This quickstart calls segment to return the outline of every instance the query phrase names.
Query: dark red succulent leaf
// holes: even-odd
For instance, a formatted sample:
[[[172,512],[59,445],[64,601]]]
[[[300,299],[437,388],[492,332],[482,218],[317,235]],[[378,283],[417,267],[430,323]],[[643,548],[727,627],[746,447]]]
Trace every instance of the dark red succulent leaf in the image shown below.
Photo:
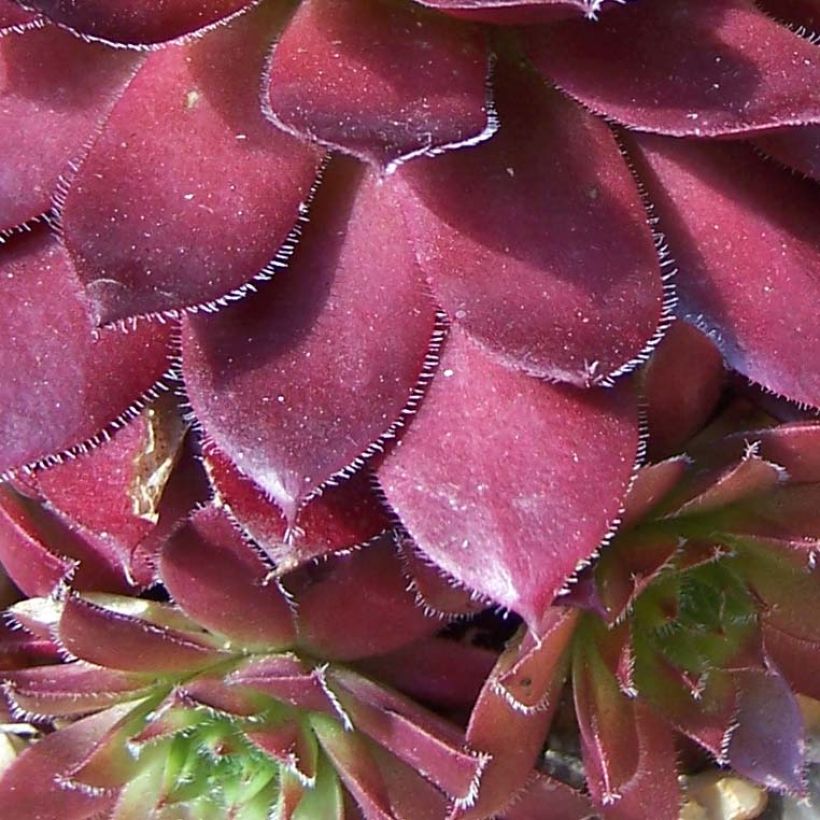
[[[58,648],[47,633],[43,635],[35,635],[22,628],[7,610],[4,620],[0,622],[0,673],[7,671],[57,663],[61,660]]]
[[[660,532],[643,532],[639,531],[615,539],[614,543],[605,547],[593,570],[596,582],[597,597],[603,609],[601,615],[610,625],[622,620],[636,599],[664,570],[671,566],[681,546],[679,536]]]
[[[38,21],[39,17],[35,12],[27,11],[16,4],[15,0],[0,0],[0,35],[4,35],[9,31],[20,31],[25,28]]]
[[[204,640],[204,636],[200,636],[152,623],[142,618],[116,611],[75,594],[70,594],[64,603],[57,634],[66,651],[81,660],[119,670],[139,672],[150,670],[159,675],[197,670],[220,661],[225,655]]]
[[[122,700],[131,700],[139,696],[142,691],[147,691],[153,680],[149,677],[107,669],[80,661],[54,666],[50,665],[3,672],[3,692],[14,708],[22,715],[35,716],[37,720],[46,717],[68,718],[102,710]]]
[[[596,812],[588,797],[584,794],[575,790],[558,780],[543,775],[537,777],[521,792],[514,796],[512,805],[503,812],[503,820],[593,820]]]
[[[0,486],[0,558],[6,571],[21,591],[30,596],[47,596],[68,580],[78,589],[114,592],[127,592],[132,588],[128,578],[127,557],[112,545],[90,538],[66,525],[53,511],[33,500],[18,493],[9,485]]]
[[[162,550],[158,565],[158,576],[175,602],[191,618],[208,629],[226,637],[233,643],[249,648],[283,649],[293,644],[296,634],[291,605],[278,582],[271,574],[269,566],[246,541],[224,512],[217,507],[207,507],[196,512],[186,524],[171,537]]]
[[[179,461],[185,458],[185,429],[172,402],[164,399],[152,405],[93,449],[43,470],[18,476],[17,483],[24,492],[33,492],[48,507],[38,513],[46,532],[53,532],[60,522],[72,532],[59,538],[53,534],[44,543],[60,544],[61,554],[82,560],[83,554],[67,546],[79,540],[89,545],[85,550],[119,575],[125,574],[129,583],[139,588],[153,584],[153,568],[134,556],[136,549],[150,550],[152,544],[161,543],[181,518],[193,509],[199,496],[197,482],[187,479],[181,488],[174,475]],[[73,588],[124,591],[127,587],[121,582],[114,588],[97,579],[95,587],[87,576],[97,570],[94,559],[86,559],[72,579]]]
[[[793,636],[784,631],[764,622],[761,629],[766,656],[788,682],[793,691],[820,701],[820,674],[818,674],[818,659],[820,651],[820,641],[812,640],[804,640]]]
[[[22,0],[24,5],[43,13],[52,21],[71,29],[86,38],[90,37],[114,44],[141,46],[159,43],[199,32],[254,5],[254,0],[164,0],[160,3],[151,3],[144,0],[73,0],[67,3],[63,0]]]
[[[654,461],[681,452],[685,444],[707,422],[717,405],[725,383],[725,372],[721,355],[712,341],[701,332],[685,322],[676,322],[670,329],[643,371],[643,389],[645,397],[648,428],[648,457]]]
[[[60,244],[43,229],[36,229],[32,234],[11,239],[0,253],[0,322],[4,328],[4,340],[0,352],[0,420],[0,472],[23,466],[76,446],[93,437],[127,411],[158,383],[169,368],[168,347],[173,327],[142,322],[127,330],[104,329],[96,333],[75,271]]]
[[[467,730],[467,743],[489,756],[476,803],[452,814],[461,820],[486,817],[502,812],[515,794],[524,789],[533,776],[533,771],[553,719],[567,672],[569,657],[568,650],[578,616],[577,611],[555,607],[548,612],[542,633],[536,636],[524,630],[508,645],[484,683],[471,715]]]
[[[307,0],[301,3],[272,52],[269,77],[268,115],[283,129],[306,140],[333,147],[385,168],[416,156],[475,142],[491,136],[496,126],[486,100],[487,50],[483,31],[428,13],[415,4],[397,4],[380,0]]]
[[[752,380],[793,400],[817,405],[820,385],[811,353],[820,342],[813,308],[819,289],[816,271],[820,257],[820,247],[813,219],[817,203],[816,185],[786,173],[755,156],[751,148],[738,143],[696,142],[633,134],[627,140],[681,272],[678,282],[681,315],[712,332],[728,364]]]
[[[735,771],[774,790],[800,794],[805,792],[804,770],[805,758],[804,724],[797,701],[787,681],[777,671],[740,670],[735,675],[739,689],[735,727],[731,731],[726,750],[728,762]]]
[[[283,584],[292,595],[296,605],[299,646],[320,657],[337,660],[351,660],[388,652],[438,631],[442,624],[438,617],[424,612],[407,586],[402,564],[392,535],[386,535],[362,549],[343,554],[333,555],[322,561],[296,570],[283,578]]]
[[[285,653],[250,659],[244,662],[226,677],[226,682],[229,686],[237,687],[272,697],[279,701],[300,709],[327,714],[336,718],[342,717],[335,695],[328,688],[326,677],[326,666],[312,667],[295,655]]]
[[[647,464],[639,470],[629,489],[625,502],[622,518],[621,529],[625,530],[637,524],[674,491],[687,473],[691,465],[691,459],[684,454],[653,463]]]
[[[475,752],[465,745],[461,731],[451,724],[424,710],[408,698],[387,689],[351,671],[338,667],[330,671],[330,682],[341,706],[350,719],[353,726],[402,760],[451,797],[455,806],[459,807],[472,805],[478,795],[482,772],[487,762],[487,756]]]
[[[550,603],[579,565],[595,553],[617,514],[633,469],[638,439],[635,400],[628,382],[611,390],[590,392],[547,384],[500,366],[457,326],[451,329],[436,378],[409,429],[378,471],[383,490],[418,545],[439,565],[463,583],[522,615],[536,633]]]
[[[195,711],[197,707],[204,706],[209,713],[215,712],[234,717],[242,717],[253,718],[272,704],[270,699],[258,693],[235,686],[226,681],[222,673],[203,674],[182,683],[168,700],[170,712],[182,705]]]
[[[306,723],[293,717],[286,717],[277,721],[268,721],[257,729],[244,731],[244,736],[253,744],[266,754],[280,762],[299,777],[307,784],[315,781],[318,762],[318,747],[315,738]]]
[[[246,474],[272,496],[292,526],[299,507],[329,479],[352,464],[396,423],[416,388],[434,331],[435,310],[422,288],[412,254],[404,242],[400,215],[391,207],[374,173],[363,176],[350,159],[333,162],[314,206],[305,240],[289,268],[261,287],[258,294],[213,316],[186,318],[183,325],[183,372],[193,408],[207,435]]]
[[[416,0],[422,4],[460,18],[504,25],[539,23],[570,17],[577,18],[581,15],[594,19],[599,12],[610,5],[606,0]]]
[[[794,422],[761,429],[749,429],[733,432],[725,437],[719,442],[711,442],[706,445],[713,454],[714,458],[727,461],[731,458],[740,456],[751,446],[756,447],[761,457],[781,466],[787,472],[789,484],[804,483],[820,483],[820,423],[811,420]]]
[[[814,125],[807,125],[778,131],[755,139],[754,145],[768,155],[789,168],[820,182],[820,126]]]
[[[308,561],[326,554],[363,545],[391,528],[388,513],[373,491],[369,470],[363,469],[346,479],[327,487],[298,511],[295,523],[289,527],[283,513],[259,485],[239,471],[227,456],[211,443],[203,458],[213,487],[220,501],[273,562],[279,573],[287,572]]]
[[[136,56],[90,44],[52,26],[31,26],[25,31],[2,34],[5,24],[16,25],[32,16],[16,8],[10,12],[5,3],[0,9],[0,63],[3,77],[0,89],[0,140],[4,148],[4,172],[0,186],[0,233],[48,213],[61,175],[68,171],[69,163],[78,158],[87,142],[95,136],[99,125],[126,83],[138,60]]]
[[[576,644],[573,661],[573,691],[588,785],[593,799],[605,817],[614,820],[638,820],[644,817],[646,805],[652,805],[654,817],[677,820],[680,808],[676,753],[671,729],[645,703],[631,699],[624,694],[607,664],[589,640]],[[602,642],[604,651],[608,649],[605,644],[617,636],[607,636],[599,631],[598,640]]]
[[[267,4],[198,40],[150,54],[116,104],[101,133],[74,176],[59,210],[65,241],[93,305],[95,321],[101,324],[136,315],[167,311],[215,301],[246,284],[270,265],[301,217],[321,160],[316,152],[276,129],[263,118],[259,105],[259,79],[268,46],[282,15],[276,4]]]
[[[0,800],[4,806],[12,806],[19,817],[58,818],[66,820],[84,820],[100,816],[111,808],[116,795],[62,787],[58,778],[81,761],[119,718],[119,714],[113,709],[85,718],[41,739],[27,748],[0,777]]]
[[[811,44],[769,18],[745,0],[669,0],[663,3],[629,3],[612,9],[594,26],[582,20],[569,20],[525,33],[528,54],[547,77],[589,109],[636,129],[677,136],[703,137],[760,134],[779,127],[820,122],[820,56]]]
[[[495,665],[496,653],[490,650],[441,637],[423,639],[383,655],[376,655],[356,662],[355,669],[384,683],[418,701],[432,705],[446,712],[454,711],[458,713],[472,708],[485,681]]]
[[[396,174],[393,195],[402,208],[417,257],[440,304],[457,324],[506,364],[529,374],[586,386],[606,379],[640,355],[661,322],[662,286],[657,257],[638,191],[607,126],[547,87],[534,74],[502,64],[497,81],[498,106],[503,127],[495,138],[482,146],[436,158],[411,162]]]
[[[473,615],[489,607],[493,603],[488,599],[466,587],[455,578],[445,573],[438,567],[430,562],[430,559],[415,546],[409,536],[403,534],[400,538],[400,552],[409,586],[416,597],[418,603],[427,613],[444,617]]]

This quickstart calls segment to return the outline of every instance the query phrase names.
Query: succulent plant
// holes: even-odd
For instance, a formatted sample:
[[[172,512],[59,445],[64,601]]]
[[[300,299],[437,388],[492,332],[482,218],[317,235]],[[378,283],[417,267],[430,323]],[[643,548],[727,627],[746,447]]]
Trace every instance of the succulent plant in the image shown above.
[[[816,697],[813,609],[820,376],[818,184],[820,177],[820,7],[815,0],[236,0],[0,0],[0,323],[0,561],[9,580],[10,625],[0,633],[0,656],[12,721],[25,718],[43,735],[0,778],[0,799],[20,817],[375,817],[639,820],[650,802],[661,820],[677,818],[679,761],[694,756],[688,738],[733,770],[770,788],[800,792],[800,723],[792,690]],[[570,691],[587,780],[581,791],[553,776],[541,754]],[[484,648],[454,636],[484,619],[492,625]]]

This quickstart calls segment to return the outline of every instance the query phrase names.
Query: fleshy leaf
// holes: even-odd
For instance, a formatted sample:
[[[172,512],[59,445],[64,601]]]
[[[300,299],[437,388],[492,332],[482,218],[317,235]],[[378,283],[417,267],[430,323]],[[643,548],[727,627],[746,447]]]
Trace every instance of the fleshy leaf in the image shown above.
[[[820,699],[820,668],[818,668],[818,657],[820,657],[820,647],[817,641],[801,640],[765,622],[762,626],[763,640],[767,657],[773,661],[793,690],[816,700]]]
[[[495,138],[480,147],[408,164],[396,175],[394,197],[402,208],[417,257],[437,299],[450,317],[505,363],[530,374],[583,385],[602,381],[640,355],[660,323],[662,306],[662,286],[657,257],[637,188],[607,127],[529,74],[503,65],[498,76],[498,105],[503,127]]]
[[[515,795],[513,804],[503,812],[503,820],[592,820],[595,814],[593,806],[586,795],[571,788],[560,781],[541,775],[534,780],[523,792]]]
[[[170,40],[200,31],[253,5],[253,0],[163,0],[157,3],[141,0],[34,0],[25,0],[25,4],[45,14],[48,18],[85,36],[117,44],[148,45]]]
[[[416,388],[434,330],[435,310],[424,292],[410,250],[404,245],[401,218],[388,204],[374,174],[362,178],[350,160],[342,160],[332,165],[314,206],[306,238],[289,269],[280,273],[253,297],[211,316],[186,318],[183,327],[183,371],[191,403],[208,436],[246,474],[271,495],[292,525],[304,500],[332,476],[349,467],[398,420]]]
[[[594,26],[582,20],[566,20],[530,33],[526,50],[545,75],[591,110],[636,129],[677,136],[753,135],[778,127],[820,122],[820,56],[811,44],[764,15],[746,0],[667,0],[662,3],[629,3],[613,9]]]
[[[137,586],[149,586],[153,581],[153,569],[149,574],[139,560],[132,560],[136,547],[162,541],[181,516],[193,509],[197,495],[195,491],[184,495],[174,492],[173,472],[182,451],[185,429],[172,402],[155,403],[92,450],[44,470],[17,477],[18,484],[45,500],[55,520],[59,519],[72,530],[71,542],[81,538]],[[80,574],[73,579],[74,588],[104,590],[110,586],[93,587],[83,576],[95,567],[81,565]],[[63,546],[63,540],[51,537],[50,544],[59,544],[63,553],[81,559],[80,555]],[[185,488],[196,491],[195,482],[188,481]],[[121,582],[116,590],[124,590]]]
[[[275,47],[270,64],[269,116],[288,132],[346,152],[382,167],[457,144],[472,144],[491,135],[495,128],[494,115],[486,109],[485,92],[487,59],[483,32],[422,11],[419,6],[371,0],[304,0]]]
[[[443,710],[470,710],[478,696],[482,685],[489,675],[495,663],[495,653],[489,650],[443,638],[430,638],[419,641],[386,654],[363,659],[356,664],[356,668],[419,701],[432,704]]]
[[[595,552],[618,513],[632,471],[638,440],[635,401],[628,383],[608,391],[590,392],[550,385],[506,369],[492,360],[458,328],[454,327],[445,347],[437,377],[407,433],[379,470],[379,478],[388,498],[420,547],[450,574],[504,606],[519,612],[535,631],[549,604],[578,566]]]
[[[140,314],[168,311],[217,300],[247,283],[269,266],[299,219],[318,171],[319,155],[265,121],[260,110],[258,96],[259,77],[276,21],[277,4],[269,4],[194,42],[150,54],[114,108],[103,129],[72,181],[59,210],[65,241],[92,302],[96,321],[101,324]]]
[[[576,18],[582,15],[593,19],[608,0],[416,0],[422,4],[460,18],[504,25],[539,23],[570,17]]]
[[[254,481],[242,474],[226,456],[211,444],[205,456],[206,468],[216,493],[242,527],[259,545],[276,565],[277,571],[283,573],[321,555],[363,545],[384,532],[391,526],[387,513],[373,491],[369,471],[362,470],[340,482],[325,488],[321,495],[312,499],[298,511],[294,525],[289,527],[281,510]]]
[[[803,722],[797,702],[788,684],[779,674],[753,670],[736,672],[739,684],[737,724],[732,732],[728,747],[728,761],[736,771],[774,790],[801,793],[804,788],[804,751]]]
[[[528,633],[522,634],[507,647],[484,684],[471,714],[467,730],[467,740],[470,746],[490,755],[483,777],[476,804],[453,816],[465,820],[499,814],[510,800],[511,795],[524,788],[530,779],[558,705],[568,666],[568,649],[578,616],[577,610],[554,607],[550,611],[541,634],[535,637]]]
[[[78,764],[119,718],[119,714],[112,710],[89,717],[65,727],[44,738],[24,751],[0,778],[0,804],[14,807],[14,812],[20,817],[61,818],[61,820],[83,820],[105,814],[113,801],[112,795],[103,795],[61,788],[56,777]]]
[[[765,153],[788,167],[820,182],[820,125],[808,125],[778,131],[755,139],[754,144]]]
[[[680,269],[678,284],[681,315],[710,332],[730,365],[752,380],[791,399],[817,405],[820,401],[820,371],[814,365],[820,339],[815,307],[820,297],[820,284],[816,272],[820,263],[820,242],[813,217],[817,203],[816,185],[791,175],[754,156],[752,149],[739,143],[697,142],[634,134],[629,137],[629,145],[636,145],[636,163]]]
[[[259,556],[243,539],[241,535],[223,512],[212,507],[199,510],[187,524],[172,537],[162,550],[158,570],[160,578],[177,604],[197,622],[243,646],[279,649],[289,646],[296,637],[290,603],[274,578],[268,583],[269,569]]]
[[[53,195],[61,175],[83,150],[85,143],[95,135],[98,124],[109,110],[134,68],[137,57],[82,41],[54,27],[39,27],[20,33],[10,33],[0,38],[0,141],[3,146],[4,171],[0,180],[0,233],[40,216],[51,208]]]
[[[712,341],[697,329],[684,322],[676,322],[668,332],[644,370],[643,383],[647,412],[649,456],[655,460],[680,452],[685,444],[706,422],[717,405],[726,378],[721,355]]]
[[[8,486],[0,486],[0,556],[5,570],[26,595],[43,596],[53,593],[59,584],[70,579],[76,589],[116,592],[128,592],[131,588],[127,574],[127,558],[115,549],[87,538],[66,526],[54,512],[21,495]]]
[[[25,10],[18,6],[14,0],[0,0],[0,36],[10,31],[18,32],[34,23],[38,21],[39,17],[36,13]]]
[[[164,673],[190,671],[218,661],[221,656],[219,651],[198,640],[192,635],[168,628],[158,627],[140,618],[117,612],[73,594],[65,602],[57,633],[68,652],[83,660],[123,671]]]
[[[0,472],[29,463],[82,443],[122,415],[158,382],[169,368],[168,345],[173,327],[142,322],[127,332],[105,328],[95,335],[81,287],[63,249],[44,231],[37,230],[34,234],[15,238],[0,253],[0,322],[5,330],[0,356]]]
[[[642,518],[661,502],[673,491],[685,475],[691,463],[687,456],[676,456],[654,464],[646,465],[640,469],[629,489],[625,503],[621,526],[622,530],[640,522]]]
[[[758,6],[773,16],[782,21],[793,25],[805,27],[809,32],[820,31],[820,4],[815,0],[755,0]]]
[[[325,561],[299,569],[284,578],[283,583],[296,600],[299,643],[319,656],[331,659],[348,660],[391,651],[405,644],[434,633],[442,626],[439,619],[424,612],[408,589],[392,536],[385,536],[361,550],[329,557]]]
[[[14,706],[26,713],[41,716],[67,717],[80,715],[101,709],[123,700],[132,700],[151,683],[150,679],[98,667],[81,662],[76,662],[57,666],[44,666],[3,673],[4,693]]]
[[[355,727],[383,746],[453,798],[456,805],[469,806],[475,799],[482,771],[486,763],[486,756],[470,751],[465,745],[460,731],[454,726],[426,711],[412,701],[380,686],[350,671],[339,668],[332,671],[332,684],[339,700]]]

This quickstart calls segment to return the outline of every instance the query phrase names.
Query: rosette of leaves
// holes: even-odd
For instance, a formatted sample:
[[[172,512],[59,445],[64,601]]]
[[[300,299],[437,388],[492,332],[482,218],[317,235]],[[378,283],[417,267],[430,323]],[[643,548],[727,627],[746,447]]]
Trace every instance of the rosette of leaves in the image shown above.
[[[633,0],[303,0],[105,0],[0,0],[0,64],[2,68],[0,226],[7,240],[0,251],[0,474],[10,479],[98,442],[171,382],[183,391],[197,430],[234,472],[277,507],[290,537],[302,530],[311,504],[334,485],[355,500],[364,463],[374,466],[390,506],[423,553],[462,583],[522,615],[535,632],[568,577],[593,555],[617,516],[632,471],[639,435],[635,398],[621,377],[648,356],[672,318],[671,257],[677,261],[678,314],[714,333],[731,368],[780,395],[817,405],[817,182],[820,63],[816,46],[798,30],[815,25],[817,0]]]
[[[407,586],[391,539],[295,572],[281,581],[218,507],[201,508],[159,551],[156,574],[174,603],[109,593],[78,592],[64,587],[57,596],[23,599],[8,610],[14,622],[33,636],[56,645],[63,662],[4,671],[5,691],[14,715],[40,725],[52,722],[55,729],[18,758],[0,781],[0,799],[20,817],[241,818],[443,817],[473,805],[488,756],[466,744],[462,728],[365,673],[363,660],[370,659],[412,693],[419,677],[426,701],[451,714],[468,709],[493,661],[492,653],[449,641],[445,647],[431,637],[441,622],[424,615]],[[437,669],[437,678],[425,679],[407,665]]]
[[[599,556],[560,596],[539,644],[530,633],[512,644],[485,686],[481,699],[495,696],[535,745],[549,729],[565,681],[574,704],[587,787],[600,815],[615,820],[639,820],[651,804],[653,817],[676,820],[683,802],[679,776],[711,761],[771,790],[800,796],[804,791],[805,750],[803,721],[796,694],[820,698],[819,580],[816,559],[820,537],[820,421],[794,407],[736,385],[726,391],[722,358],[708,339],[682,324],[667,338],[643,376],[653,459],[640,469],[627,497],[621,527]],[[673,393],[668,386],[686,376],[686,387]]]

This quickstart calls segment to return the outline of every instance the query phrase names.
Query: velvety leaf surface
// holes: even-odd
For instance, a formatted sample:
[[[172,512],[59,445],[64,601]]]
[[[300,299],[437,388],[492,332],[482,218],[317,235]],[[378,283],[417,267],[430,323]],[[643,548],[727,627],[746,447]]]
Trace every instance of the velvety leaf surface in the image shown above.
[[[19,225],[49,211],[60,174],[68,170],[69,161],[77,159],[85,144],[93,135],[135,66],[137,58],[133,55],[86,43],[54,27],[42,27],[0,37],[0,142],[3,146],[4,171],[0,180],[0,231]],[[4,4],[0,9],[0,31],[6,22],[19,22],[26,14],[18,9],[10,15]]]
[[[711,331],[730,366],[765,387],[797,401],[820,405],[820,370],[815,365],[820,344],[820,328],[815,317],[820,291],[820,241],[814,220],[820,198],[816,185],[783,172],[774,165],[756,159],[751,149],[741,144],[691,142],[637,134],[629,137],[629,144],[636,146],[636,161],[680,269],[678,284],[681,315]]]
[[[439,565],[462,582],[521,614],[536,631],[547,607],[580,562],[588,559],[600,544],[620,506],[633,468],[638,438],[635,403],[629,384],[607,391],[586,392],[550,385],[501,367],[459,329],[454,327],[447,341],[437,377],[410,428],[379,470],[379,478],[388,498],[420,547]]]
[[[5,34],[7,30],[18,30],[23,27],[27,26],[36,21],[39,17],[36,13],[24,10],[16,4],[15,0],[0,0],[0,34]]]
[[[175,497],[172,475],[183,446],[185,429],[168,396],[164,397],[90,451],[40,471],[19,477],[18,482],[46,501],[55,516],[127,574],[136,586],[148,586],[153,580],[153,571],[148,575],[133,554],[138,546],[162,540],[182,515],[193,509],[195,493],[189,493],[187,500]],[[55,537],[51,544],[60,543]]]
[[[172,537],[162,550],[158,570],[159,577],[176,603],[196,622],[244,646],[255,647],[284,648],[293,642],[295,635],[292,612],[287,599],[275,579],[269,577],[269,568],[252,547],[247,544],[223,511],[211,506],[198,511],[185,526]]]
[[[253,0],[147,0],[24,0],[27,5],[45,14],[50,19],[84,35],[115,43],[140,45],[158,43],[196,32],[253,5]]]
[[[496,659],[495,653],[489,650],[443,638],[429,638],[407,645],[387,654],[363,659],[356,664],[356,668],[419,701],[434,704],[441,709],[456,710],[471,709],[484,682],[490,674]]]
[[[629,489],[625,503],[621,526],[622,530],[637,523],[675,488],[687,472],[691,462],[687,456],[681,455],[653,464],[646,465],[640,469]]]
[[[819,647],[816,641],[801,640],[764,622],[762,628],[763,640],[767,657],[771,659],[794,691],[815,699],[820,699],[820,676],[817,672]]]
[[[127,573],[127,559],[120,551],[106,544],[86,538],[83,534],[69,528],[52,512],[6,486],[0,486],[0,556],[5,571],[23,593],[33,596],[46,596],[53,593],[60,584],[70,579],[74,588],[113,592],[128,592],[131,588]]]
[[[804,751],[803,722],[797,702],[788,684],[780,675],[756,670],[737,673],[740,686],[738,702],[737,725],[732,733],[728,748],[728,759],[733,768],[741,774],[778,791],[800,792],[804,785]]]
[[[712,341],[700,331],[685,322],[676,322],[670,329],[644,370],[643,383],[649,433],[648,442],[649,456],[653,461],[681,452],[689,438],[703,426],[717,405],[725,382],[725,372],[721,355]]]
[[[410,162],[396,176],[394,197],[402,208],[419,262],[443,308],[477,340],[507,364],[531,374],[587,386],[608,376],[638,355],[660,323],[662,288],[656,253],[636,186],[606,125],[523,71],[504,66],[499,72],[497,94],[502,130],[486,144],[438,158]]]
[[[814,125],[800,127],[781,130],[755,139],[754,144],[765,153],[784,165],[820,182],[820,126]]]
[[[391,527],[387,512],[372,490],[370,472],[362,470],[337,484],[329,486],[298,511],[295,523],[289,527],[281,510],[254,481],[243,475],[231,461],[212,444],[205,457],[209,477],[221,502],[227,506],[234,517],[275,563],[278,572],[286,572],[310,560],[332,552],[365,544]]]
[[[422,288],[411,253],[402,241],[401,217],[390,207],[374,174],[361,178],[349,160],[331,167],[315,204],[305,239],[288,271],[282,271],[255,296],[211,316],[186,318],[183,325],[183,371],[191,403],[206,433],[227,456],[277,502],[291,525],[307,497],[336,473],[348,467],[398,420],[416,387],[434,330],[435,311]]]
[[[528,34],[528,53],[545,75],[590,109],[632,127],[661,134],[704,136],[759,133],[780,126],[820,122],[820,55],[811,44],[773,21],[745,0],[668,0],[662,3],[630,3],[612,9],[594,26],[582,20],[567,20]]]
[[[490,134],[485,96],[487,61],[485,39],[482,31],[424,12],[419,6],[372,0],[307,0],[301,3],[274,50],[270,66],[269,116],[285,130],[346,152],[384,167],[415,155]]]
[[[474,799],[486,759],[465,746],[462,734],[455,726],[426,711],[412,701],[351,672],[340,668],[333,671],[332,682],[340,702],[355,727],[383,746],[453,798],[456,805],[469,805]]]
[[[512,806],[504,811],[502,820],[590,820],[594,815],[594,809],[588,797],[557,780],[542,775],[537,778],[523,792],[516,795]]]
[[[283,583],[297,603],[299,644],[318,656],[330,659],[349,660],[387,652],[437,632],[441,625],[440,618],[426,614],[409,591],[392,536],[387,535],[362,549],[343,555],[329,556],[325,561],[299,569],[284,578]]]
[[[65,240],[93,304],[96,322],[106,323],[132,315],[171,310],[215,300],[247,283],[272,261],[299,217],[317,173],[318,154],[273,127],[261,114],[258,85],[267,49],[278,21],[276,5],[266,4],[258,10],[196,41],[150,54],[114,108],[102,132],[72,182],[61,209]]]
[[[13,239],[0,252],[0,324],[5,329],[0,347],[0,471],[14,468],[82,443],[119,417],[169,369],[168,346],[172,327],[142,322],[127,332],[104,328],[96,337],[81,287],[67,257],[57,241],[41,229],[33,234]]]
[[[77,765],[120,717],[115,713],[104,712],[84,719],[46,737],[28,748],[0,777],[0,800],[4,806],[13,806],[15,812],[21,817],[68,820],[85,820],[85,818],[98,817],[110,807],[115,795],[90,794],[82,791],[61,788],[55,778]]]
[[[485,681],[471,714],[467,730],[467,739],[471,746],[491,756],[484,771],[477,801],[473,806],[454,813],[454,817],[468,820],[499,814],[510,801],[511,796],[524,788],[530,780],[559,702],[567,671],[568,649],[577,619],[577,610],[554,607],[549,612],[540,636],[525,634],[508,646]]]
[[[55,666],[46,666],[20,670],[15,672],[3,672],[3,691],[16,708],[33,715],[63,717],[80,716],[88,712],[105,708],[121,700],[135,699],[140,689],[146,688],[148,681],[142,677],[105,669],[81,662]]]
[[[220,653],[191,636],[173,629],[156,626],[140,618],[117,612],[72,594],[65,602],[58,630],[59,638],[70,653],[83,660],[114,669],[139,672],[151,671],[157,673],[182,672],[201,667],[219,660]]]
[[[422,4],[460,18],[500,24],[536,23],[583,15],[591,17],[597,14],[607,0],[416,0]]]

